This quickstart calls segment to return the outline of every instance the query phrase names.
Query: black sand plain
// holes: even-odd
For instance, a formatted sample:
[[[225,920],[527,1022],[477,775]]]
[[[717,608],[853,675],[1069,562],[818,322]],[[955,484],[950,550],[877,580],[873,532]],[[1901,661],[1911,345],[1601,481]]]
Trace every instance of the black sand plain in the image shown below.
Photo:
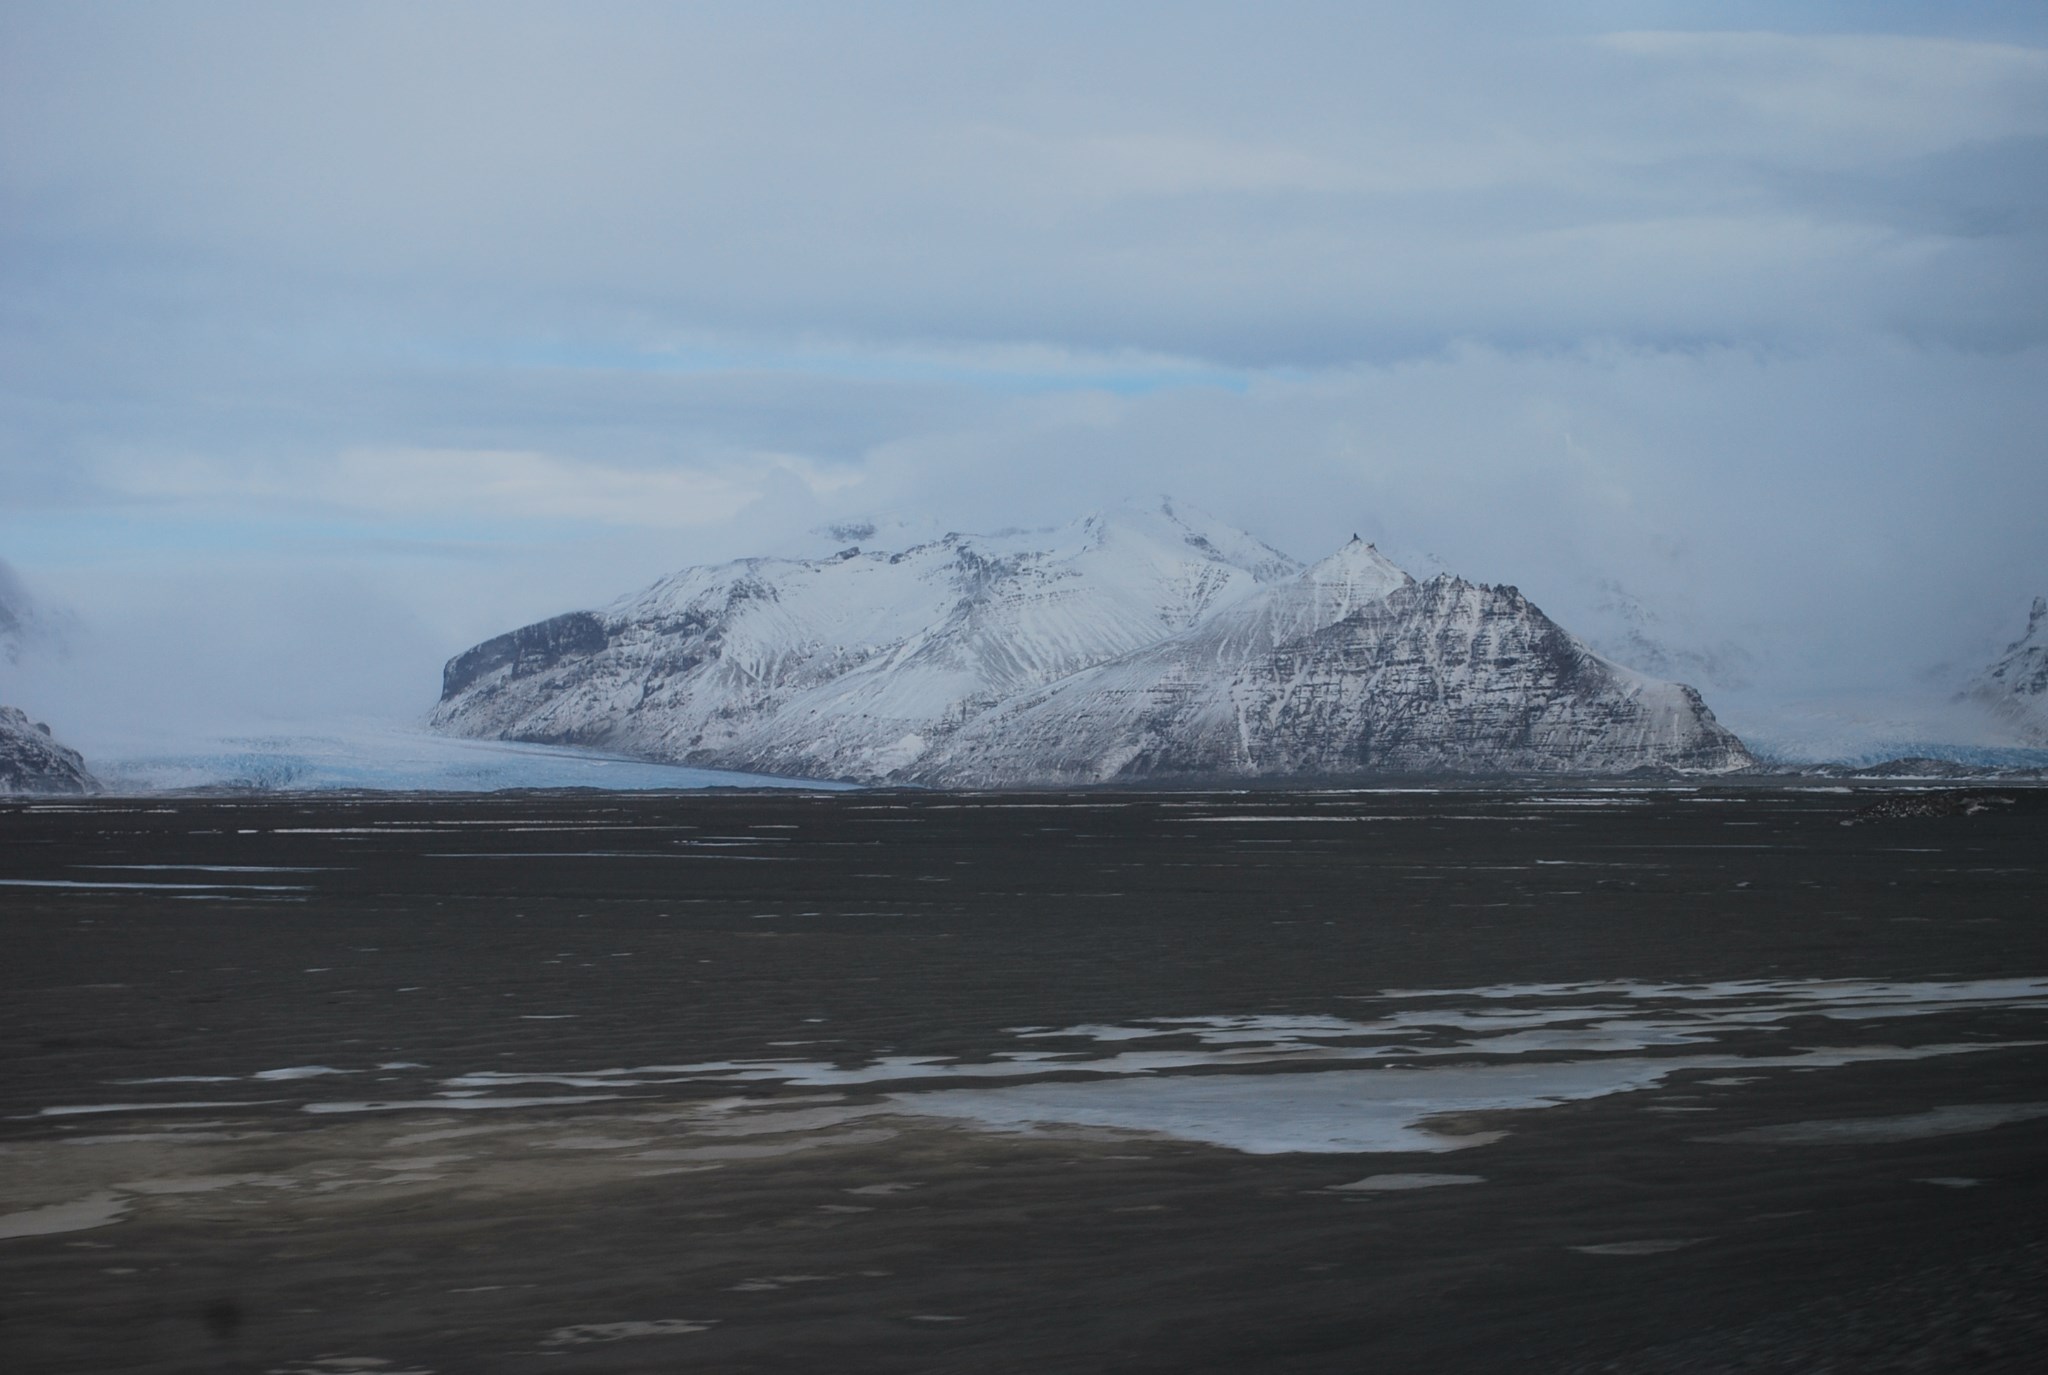
[[[27,1372],[741,1372],[2038,1370],[2048,1341],[2048,794],[1942,815],[1876,815],[1879,792],[1760,787],[1618,790],[959,795],[893,793],[116,799],[0,806],[0,1370]],[[1365,1106],[1429,1149],[1255,1150],[1103,1120],[1017,1126],[919,1107],[920,1093],[1084,1094],[1109,1117],[1157,1083],[1216,1090],[1223,1115],[1268,1146],[1308,1131],[1270,1086],[1476,1083],[1506,1066],[1636,1077],[1536,1107]]]

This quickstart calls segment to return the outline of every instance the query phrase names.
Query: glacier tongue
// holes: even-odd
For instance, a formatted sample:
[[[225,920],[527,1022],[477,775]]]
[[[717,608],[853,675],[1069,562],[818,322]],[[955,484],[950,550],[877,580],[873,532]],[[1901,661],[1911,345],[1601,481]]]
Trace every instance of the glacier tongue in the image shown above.
[[[692,765],[804,776],[990,786],[1162,777],[1348,774],[1376,770],[1618,771],[1640,766],[1729,769],[1751,760],[1690,689],[1645,678],[1600,659],[1514,592],[1441,577],[1421,585],[1361,540],[1306,568],[1244,533],[1170,501],[1087,517],[1061,530],[949,536],[889,553],[850,547],[827,559],[753,559],[681,572],[600,611],[571,613],[485,642],[450,661],[433,725],[459,735],[592,745]]]

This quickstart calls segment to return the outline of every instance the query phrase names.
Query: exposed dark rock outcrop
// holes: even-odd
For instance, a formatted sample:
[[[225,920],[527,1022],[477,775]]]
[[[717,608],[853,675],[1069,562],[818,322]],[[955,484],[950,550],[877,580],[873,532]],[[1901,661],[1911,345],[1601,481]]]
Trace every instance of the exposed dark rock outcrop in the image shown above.
[[[0,706],[0,793],[86,794],[97,791],[98,785],[89,773],[80,754],[56,741],[45,724],[32,722],[20,709]]]
[[[514,681],[543,672],[573,656],[588,656],[606,648],[607,638],[604,622],[592,612],[580,611],[562,615],[490,639],[450,660],[444,669],[443,698],[458,694],[486,676],[503,671],[503,680]]]

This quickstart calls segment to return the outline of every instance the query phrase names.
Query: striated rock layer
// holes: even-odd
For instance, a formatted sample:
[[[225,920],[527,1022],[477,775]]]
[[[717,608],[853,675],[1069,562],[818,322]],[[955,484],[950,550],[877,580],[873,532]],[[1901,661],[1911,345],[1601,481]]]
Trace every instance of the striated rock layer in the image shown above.
[[[38,793],[83,794],[97,791],[97,785],[79,753],[55,741],[46,725],[32,722],[20,709],[0,706],[0,793]]]
[[[1359,540],[1307,569],[1245,534],[1169,503],[1090,517],[1060,531],[948,537],[889,554],[850,549],[826,560],[753,559],[680,573],[601,611],[571,613],[491,639],[449,661],[433,725],[459,735],[589,745],[705,767],[804,776],[971,786],[1407,772],[1621,772],[1641,767],[1725,771],[1754,763],[1691,688],[1649,678],[1602,659],[1513,590],[1445,576],[1420,584]]]

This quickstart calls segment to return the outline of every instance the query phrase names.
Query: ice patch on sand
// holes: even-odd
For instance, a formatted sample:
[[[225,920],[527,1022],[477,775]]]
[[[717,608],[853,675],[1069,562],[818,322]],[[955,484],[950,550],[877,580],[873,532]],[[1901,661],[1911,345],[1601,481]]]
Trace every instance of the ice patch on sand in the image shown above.
[[[1659,984],[1636,981],[1502,985],[1466,989],[1396,990],[1353,1000],[1403,1003],[1372,1019],[1293,1014],[1148,1018],[1127,1023],[1011,1028],[1021,1040],[1077,1042],[1069,1058],[1042,1068],[1086,1072],[1120,1073],[1291,1060],[1368,1060],[1396,1054],[1411,1057],[1567,1053],[1627,1054],[1658,1047],[1716,1043],[1727,1032],[1750,1032],[1801,1017],[1870,1021],[1982,1008],[2048,1010],[2048,979],[1994,979],[1967,981],[1890,982],[1842,980],[1738,981],[1698,984]],[[1089,1058],[1089,1046],[1188,1038],[1208,1051],[1121,1051],[1114,1056]],[[993,1077],[991,1066],[938,1066],[904,1063],[899,1077],[950,1075]],[[1442,1002],[1443,1007],[1415,1007],[1420,1000]],[[1023,1055],[1012,1051],[997,1058],[1017,1062]]]
[[[101,880],[9,879],[0,879],[0,886],[13,887],[86,890],[132,890],[165,891],[192,890],[215,892],[223,890],[267,892],[307,892],[306,885],[196,883]]]
[[[313,1114],[335,1114],[392,1111],[446,1110],[463,1111],[573,1105],[616,1100],[620,1094],[539,1097],[485,1097],[414,1100],[327,1102],[304,1104],[301,1110]]]
[[[939,1056],[883,1056],[865,1065],[847,1067],[823,1062],[764,1059],[546,1073],[480,1071],[443,1080],[452,1091],[523,1085],[553,1085],[576,1088],[644,1087],[709,1082],[775,1082],[793,1086],[833,1088],[929,1079],[1015,1079],[1042,1075],[1052,1071],[1110,1076],[1128,1076],[1180,1069],[1259,1065],[1315,1060],[1361,1060],[1384,1053],[1379,1050],[1318,1047],[1274,1043],[1215,1050],[1138,1051],[1091,1059],[1018,1052],[987,1062],[962,1062]]]
[[[834,1277],[826,1275],[794,1274],[760,1277],[750,1279],[729,1287],[729,1292],[766,1292],[778,1290],[796,1284],[826,1281]]]
[[[874,1144],[894,1138],[899,1134],[893,1130],[876,1128],[832,1133],[808,1133],[789,1140],[749,1144],[727,1144],[659,1149],[634,1153],[632,1159],[653,1162],[716,1162],[773,1158],[826,1147]]]
[[[1633,1000],[1672,1000],[1683,1002],[1746,1000],[1838,1010],[1854,1006],[1875,1006],[1904,1011],[1932,1004],[1999,1004],[2048,1002],[2048,978],[2002,978],[1952,981],[1807,980],[1728,980],[1689,984],[1662,984],[1633,980],[1508,984],[1458,989],[1384,990],[1379,998],[1491,999],[1621,996]]]
[[[287,1176],[263,1174],[223,1174],[215,1175],[150,1178],[119,1183],[113,1187],[123,1191],[147,1195],[168,1195],[206,1193],[239,1187],[294,1188],[298,1182]]]
[[[1259,1154],[1303,1152],[1444,1152],[1490,1143],[1504,1132],[1454,1133],[1431,1128],[1431,1121],[1453,1115],[1533,1109],[1651,1087],[1677,1071],[1738,1066],[1818,1069],[1860,1062],[1924,1058],[2000,1048],[1987,1042],[1963,1045],[1821,1048],[1778,1057],[1699,1056],[1489,1064],[1427,1070],[1400,1065],[1306,1073],[1183,1076],[1082,1083],[1047,1082],[992,1088],[898,1092],[890,1096],[904,1113],[964,1119],[988,1130],[1025,1133],[1054,1125],[1092,1127],[1156,1134]]]
[[[264,1132],[174,1131],[139,1133],[120,1133],[62,1138],[57,1144],[70,1147],[135,1143],[139,1142],[160,1143],[223,1142],[246,1140],[271,1135]]]
[[[1354,1017],[1298,1012],[1136,1018],[1130,1022],[1008,1028],[1029,1049],[993,1050],[986,1059],[888,1053],[856,1064],[766,1058],[583,1069],[477,1071],[444,1079],[438,1100],[307,1105],[310,1112],[541,1106],[601,1101],[632,1088],[752,1084],[836,1089],[883,1085],[906,1111],[974,1120],[997,1130],[1026,1130],[1048,1125],[1162,1133],[1251,1151],[1448,1150],[1493,1138],[1431,1130],[1426,1120],[1447,1113],[1531,1108],[1647,1087],[1681,1071],[1741,1071],[1705,1081],[1731,1087],[1770,1067],[1801,1070],[2038,1044],[1990,1040],[1955,1045],[1819,1047],[1787,1043],[1794,1027],[1815,1016],[1859,1025],[1974,1009],[2048,1011],[2048,979],[2012,978],[1969,981],[1751,980],[1671,984],[1624,980],[1394,991],[1353,1000],[1382,1006]],[[792,1114],[740,1111],[705,1128],[722,1136],[818,1129],[878,1109],[839,1105]],[[578,1096],[497,1098],[492,1093],[523,1086],[598,1091]],[[1756,1044],[1765,1034],[1781,1037],[1776,1055]],[[1710,1111],[1664,1104],[1659,1111]]]
[[[128,1201],[109,1191],[102,1191],[78,1200],[8,1214],[0,1215],[0,1239],[11,1239],[71,1232],[104,1226],[120,1220],[131,1206]]]
[[[239,1076],[225,1075],[174,1075],[143,1078],[112,1080],[104,1082],[119,1086],[130,1086],[185,1083],[216,1083],[239,1082]]]
[[[727,1137],[810,1131],[837,1126],[849,1121],[887,1111],[883,1105],[847,1105],[830,1107],[802,1108],[788,1111],[756,1109],[722,1120],[704,1122],[697,1128],[702,1134]]]
[[[657,1320],[572,1325],[557,1329],[544,1339],[544,1344],[552,1346],[577,1345],[617,1341],[624,1339],[680,1335],[708,1331],[718,1320],[661,1319]]]
[[[394,1158],[372,1164],[370,1168],[377,1170],[405,1174],[439,1169],[450,1164],[474,1158],[470,1153],[451,1153],[445,1154]]]
[[[104,871],[157,871],[231,873],[303,873],[339,871],[337,866],[282,866],[260,865],[194,864],[93,864],[72,866],[81,869]]]
[[[1758,1127],[1698,1138],[1703,1141],[1771,1145],[1814,1145],[1899,1142],[1981,1131],[2004,1125],[2048,1117],[2048,1103],[1950,1105],[1916,1113],[1880,1117],[1812,1120]]]
[[[1446,1152],[1497,1139],[1497,1134],[1459,1134],[1431,1130],[1423,1124],[1446,1114],[1537,1107],[1650,1086],[1670,1072],[1673,1062],[1635,1060],[1533,1065],[1493,1065],[1447,1070],[1379,1069],[1255,1075],[1212,1075],[1096,1083],[1044,1083],[993,1089],[957,1089],[893,1095],[902,1110],[923,1115],[961,1118],[994,1130],[1028,1131],[1054,1123],[1154,1133],[1260,1154],[1299,1152]]]
[[[1477,1175],[1430,1173],[1386,1173],[1372,1175],[1350,1183],[1328,1186],[1332,1192],[1390,1192],[1479,1183],[1485,1182],[1485,1177]]]
[[[275,1103],[283,1100],[270,1099],[237,1101],[192,1101],[153,1103],[134,1103],[70,1105],[43,1108],[24,1117],[54,1117],[119,1113],[247,1108]]]

